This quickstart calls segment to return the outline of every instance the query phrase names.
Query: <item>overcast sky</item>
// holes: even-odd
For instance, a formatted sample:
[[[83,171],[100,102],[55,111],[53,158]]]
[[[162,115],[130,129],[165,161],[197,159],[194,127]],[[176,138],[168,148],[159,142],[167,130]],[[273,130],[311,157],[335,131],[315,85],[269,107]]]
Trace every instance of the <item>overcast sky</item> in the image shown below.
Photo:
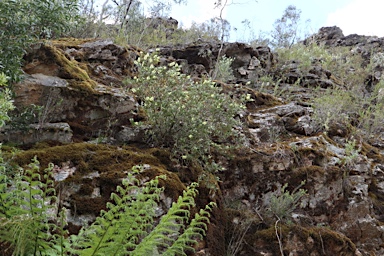
[[[237,31],[231,33],[231,41],[240,40],[248,40],[250,36],[250,31],[243,26],[241,22],[246,19],[249,20],[252,32],[256,34],[260,31],[269,31],[273,29],[272,25],[276,19],[280,18],[288,5],[294,5],[302,11],[301,18],[303,22],[310,19],[309,27],[303,24],[303,29],[310,33],[316,33],[320,27],[327,26],[339,26],[343,31],[344,35],[352,34],[371,35],[376,35],[380,37],[384,37],[384,0],[257,0],[228,0],[238,3],[225,7],[224,17],[230,22],[232,28],[237,28]],[[172,8],[171,16],[176,19],[185,26],[191,25],[191,21],[202,22],[218,15],[220,10],[212,8],[217,0],[188,0],[188,5],[177,5]]]

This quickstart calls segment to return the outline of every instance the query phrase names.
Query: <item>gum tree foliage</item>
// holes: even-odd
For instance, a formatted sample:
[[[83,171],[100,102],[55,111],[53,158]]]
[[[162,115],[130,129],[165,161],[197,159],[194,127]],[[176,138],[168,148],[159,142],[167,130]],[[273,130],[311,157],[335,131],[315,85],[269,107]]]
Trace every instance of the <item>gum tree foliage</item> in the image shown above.
[[[81,14],[83,21],[81,25],[75,30],[75,35],[83,36],[87,37],[92,36],[109,36],[115,34],[127,36],[133,33],[132,30],[137,33],[144,33],[146,28],[145,23],[145,17],[143,9],[143,1],[133,0],[80,0]],[[166,17],[173,3],[178,4],[182,4],[188,2],[185,0],[175,0],[172,2],[163,0],[145,1],[150,17]]]
[[[294,5],[289,5],[284,11],[282,17],[276,20],[273,25],[274,29],[271,32],[271,42],[272,47],[276,48],[280,48],[284,47],[289,48],[295,43],[299,40],[299,35],[300,31],[299,30],[300,22],[301,10],[297,9]]]
[[[2,0],[0,4],[0,72],[4,72],[13,81],[18,80],[20,73],[21,60],[27,46],[36,39],[57,37],[62,35],[69,27],[71,23],[75,21],[77,13],[77,0],[12,0]]]
[[[80,0],[82,22],[72,30],[71,36],[76,37],[101,37],[113,38],[117,44],[132,44],[144,49],[156,45],[185,43],[188,42],[193,42],[199,39],[206,40],[210,40],[223,41],[229,38],[230,25],[226,20],[221,17],[215,17],[202,23],[195,23],[189,28],[185,29],[176,27],[166,21],[169,19],[169,12],[175,4],[184,4],[188,1],[172,1],[158,0],[150,1],[126,0]],[[223,8],[227,5],[218,1],[212,8]]]

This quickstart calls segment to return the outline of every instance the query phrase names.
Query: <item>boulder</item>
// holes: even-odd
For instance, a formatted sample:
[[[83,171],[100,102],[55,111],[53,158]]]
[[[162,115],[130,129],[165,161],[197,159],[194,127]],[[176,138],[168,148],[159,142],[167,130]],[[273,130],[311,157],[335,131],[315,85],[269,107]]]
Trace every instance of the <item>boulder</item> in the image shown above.
[[[340,28],[336,26],[331,26],[333,27],[323,27],[319,29],[318,33],[305,40],[304,44],[309,44],[315,42],[319,43],[323,42],[327,45],[335,45],[345,36]]]
[[[119,131],[123,125],[129,125],[130,119],[134,118],[137,104],[133,96],[121,87],[123,80],[131,75],[135,68],[133,62],[138,52],[118,46],[107,40],[79,41],[63,40],[65,41],[55,41],[53,45],[47,45],[43,43],[35,45],[25,57],[26,63],[24,67],[26,74],[24,80],[14,86],[15,97],[14,102],[17,109],[16,114],[20,115],[24,111],[32,106],[40,106],[42,110],[32,121],[45,127],[49,123],[65,122],[69,124],[75,139],[84,140],[101,135],[106,136],[113,136],[115,132]],[[46,135],[39,138],[49,138]]]

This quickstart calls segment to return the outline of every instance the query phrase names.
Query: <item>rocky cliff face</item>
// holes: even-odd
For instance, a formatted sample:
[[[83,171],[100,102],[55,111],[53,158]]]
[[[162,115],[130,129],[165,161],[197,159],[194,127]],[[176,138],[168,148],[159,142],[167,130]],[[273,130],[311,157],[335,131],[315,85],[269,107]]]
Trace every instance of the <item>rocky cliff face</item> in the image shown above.
[[[313,110],[308,100],[315,96],[313,84],[326,89],[337,84],[331,70],[324,70],[314,64],[305,74],[293,62],[290,68],[277,69],[278,57],[267,47],[253,48],[243,43],[230,43],[223,46],[225,56],[236,58],[232,66],[236,80],[226,84],[230,88],[232,82],[243,83],[245,91],[251,95],[252,101],[248,101],[244,123],[248,146],[231,160],[221,156],[225,170],[219,174],[220,182],[215,193],[206,188],[201,188],[198,204],[203,205],[212,200],[218,203],[204,243],[199,243],[197,255],[282,255],[353,255],[384,255],[384,152],[379,133],[375,144],[359,141],[353,159],[348,158],[347,141],[348,128],[340,125],[325,133],[318,130],[312,122]],[[17,154],[13,160],[23,166],[36,154],[42,164],[54,163],[56,172],[70,175],[60,184],[60,200],[68,210],[67,215],[71,232],[77,232],[80,226],[94,218],[105,205],[111,192],[134,164],[145,164],[146,171],[143,175],[149,178],[166,173],[169,177],[159,210],[159,217],[178,196],[188,182],[197,179],[196,170],[192,168],[177,169],[165,149],[143,149],[140,130],[131,126],[130,120],[140,120],[144,117],[138,112],[136,98],[122,89],[122,80],[136,73],[134,62],[138,55],[138,49],[120,47],[107,40],[60,40],[35,45],[25,57],[25,80],[15,86],[15,103],[19,117],[32,104],[44,107],[42,114],[34,116],[20,127],[9,127],[1,132],[1,140],[23,145],[28,149]],[[159,48],[163,62],[177,61],[183,65],[183,71],[197,77],[211,73],[220,45],[201,42],[192,45]],[[383,52],[384,39],[354,35],[345,37],[339,28],[323,28],[311,39],[333,47],[347,46],[368,60],[373,51]],[[287,183],[287,190],[292,191],[299,187],[308,190],[298,207],[293,208],[287,222],[267,214],[271,199]],[[277,97],[258,91],[257,80],[266,75],[285,77],[283,86],[300,85],[290,92],[292,97]],[[381,69],[377,67],[377,73],[367,79],[372,81],[382,76]],[[253,87],[245,88],[246,81],[253,81]]]

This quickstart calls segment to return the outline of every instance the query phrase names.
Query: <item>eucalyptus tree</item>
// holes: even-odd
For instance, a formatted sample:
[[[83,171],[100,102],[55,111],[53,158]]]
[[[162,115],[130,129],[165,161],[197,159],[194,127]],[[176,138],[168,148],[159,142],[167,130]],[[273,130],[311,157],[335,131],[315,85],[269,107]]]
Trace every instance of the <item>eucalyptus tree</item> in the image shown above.
[[[78,4],[77,0],[58,0],[54,1],[44,0],[22,0],[18,1],[12,0],[1,0],[0,4],[0,73],[4,72],[12,81],[19,80],[20,68],[22,57],[27,46],[35,40],[43,38],[52,38],[60,36],[68,30],[71,23],[76,22],[78,11]]]

